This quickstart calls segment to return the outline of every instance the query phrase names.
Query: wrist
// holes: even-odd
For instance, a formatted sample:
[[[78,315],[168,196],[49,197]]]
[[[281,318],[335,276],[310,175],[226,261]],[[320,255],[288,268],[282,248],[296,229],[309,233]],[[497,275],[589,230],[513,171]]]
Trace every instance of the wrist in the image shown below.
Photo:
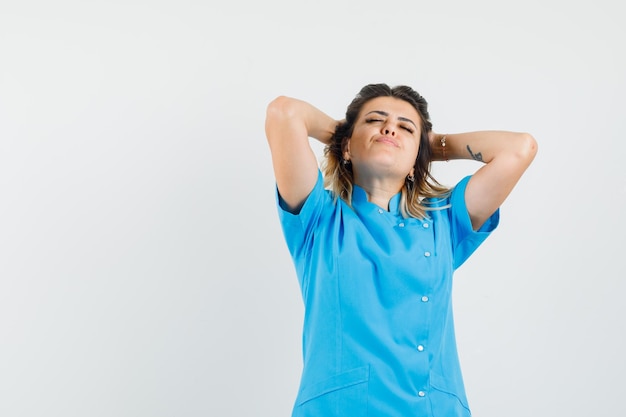
[[[437,161],[444,161],[448,162],[450,159],[450,147],[448,142],[448,138],[446,134],[433,134],[431,140],[431,146],[433,154],[432,156],[432,160]]]
[[[447,162],[449,161],[449,158],[448,153],[449,149],[447,149],[446,139],[446,135],[442,135],[439,140],[440,142],[442,153],[442,159]]]

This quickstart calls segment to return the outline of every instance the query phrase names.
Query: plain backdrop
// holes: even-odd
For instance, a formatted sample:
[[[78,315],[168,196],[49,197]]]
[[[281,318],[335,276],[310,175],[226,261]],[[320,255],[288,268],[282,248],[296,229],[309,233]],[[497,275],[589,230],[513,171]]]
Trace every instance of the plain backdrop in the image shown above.
[[[277,95],[289,95],[309,101],[338,119],[361,86],[374,82],[411,85],[428,99],[435,131],[450,133],[494,128],[530,132],[540,144],[538,156],[501,210],[501,226],[456,274],[454,300],[458,342],[470,405],[476,417],[626,416],[624,399],[626,290],[624,264],[626,173],[623,161],[626,126],[626,32],[620,1],[575,2],[546,0],[506,1],[214,1],[183,0],[7,1],[0,3],[0,417],[289,416],[297,390],[301,367],[302,301],[277,217],[271,160],[264,132],[265,107]],[[435,176],[448,186],[478,168],[477,162],[435,163]]]

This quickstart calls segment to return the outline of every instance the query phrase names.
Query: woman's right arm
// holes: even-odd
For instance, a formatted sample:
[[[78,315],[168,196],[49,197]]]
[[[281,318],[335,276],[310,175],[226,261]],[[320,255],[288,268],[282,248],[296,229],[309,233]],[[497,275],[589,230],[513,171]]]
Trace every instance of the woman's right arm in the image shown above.
[[[300,100],[283,96],[279,96],[270,103],[267,108],[265,126],[266,135],[270,148],[277,187],[281,197],[290,210],[298,211],[316,184],[318,173],[318,163],[317,158],[309,142],[309,137],[314,138],[327,145],[334,132],[338,122],[310,104]]]

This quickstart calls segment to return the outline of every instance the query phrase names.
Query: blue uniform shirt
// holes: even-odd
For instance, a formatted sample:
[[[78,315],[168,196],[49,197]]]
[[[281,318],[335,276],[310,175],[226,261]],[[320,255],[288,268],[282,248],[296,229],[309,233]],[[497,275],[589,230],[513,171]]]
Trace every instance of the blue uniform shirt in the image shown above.
[[[448,197],[439,203],[440,210],[428,211],[428,219],[402,218],[399,209],[400,194],[391,198],[388,212],[369,202],[363,188],[354,185],[352,208],[340,199],[334,201],[330,191],[324,189],[320,171],[317,183],[298,214],[287,211],[277,194],[278,211],[286,242],[294,262],[305,308],[303,332],[303,368],[299,392],[293,410],[292,417],[393,417],[422,416],[445,417],[470,416],[455,341],[451,296],[453,271],[461,265],[496,227],[499,220],[499,212],[494,213],[478,231],[473,231],[465,203],[464,195],[469,176],[459,182]]]

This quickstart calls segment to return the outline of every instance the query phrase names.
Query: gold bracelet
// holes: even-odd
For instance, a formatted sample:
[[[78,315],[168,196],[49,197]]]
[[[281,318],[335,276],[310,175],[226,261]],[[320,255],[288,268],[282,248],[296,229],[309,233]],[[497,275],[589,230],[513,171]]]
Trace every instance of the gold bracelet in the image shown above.
[[[446,135],[445,135],[441,137],[440,141],[442,149],[442,156],[444,161],[448,162],[450,160],[447,158],[446,151]]]

